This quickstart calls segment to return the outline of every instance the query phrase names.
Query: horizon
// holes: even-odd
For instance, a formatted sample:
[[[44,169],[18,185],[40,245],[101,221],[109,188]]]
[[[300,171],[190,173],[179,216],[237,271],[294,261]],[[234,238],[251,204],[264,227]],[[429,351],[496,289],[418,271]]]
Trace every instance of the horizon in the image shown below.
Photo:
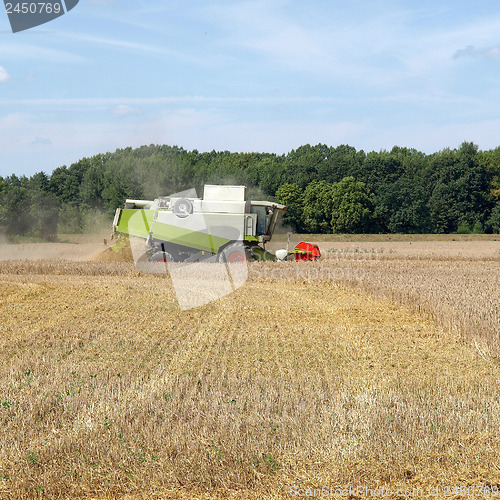
[[[257,154],[281,156],[285,157],[303,147],[309,146],[312,148],[321,145],[331,148],[335,148],[344,146],[351,147],[355,147],[348,144],[330,145],[318,143],[319,144],[303,144],[291,150],[281,154],[265,151],[241,151],[219,150],[212,150],[200,151],[195,149],[189,150],[179,145],[159,144],[143,144],[131,149],[134,151],[143,147],[160,147],[179,148],[183,150],[187,153],[191,153],[197,151],[198,154],[209,153],[213,151],[218,154],[225,153],[241,155],[250,154],[248,155]],[[50,178],[54,171],[62,167],[68,168],[82,160],[96,156],[103,155],[112,155],[125,150],[132,146],[124,146],[112,151],[99,152],[89,156],[85,156],[77,159],[68,164],[60,165],[49,171],[38,170],[29,175],[22,173],[17,173],[13,172],[6,175],[0,175],[0,178],[6,179],[14,175],[20,178],[25,177],[29,178],[41,172],[45,174]],[[395,146],[390,149],[385,149],[366,151],[362,149],[355,149],[356,153],[363,153],[366,155],[373,153],[379,154],[384,153],[390,154],[394,148],[406,149],[411,151],[415,151],[426,156],[430,156],[447,151],[458,151],[461,145],[454,147],[445,147],[440,150],[428,153],[404,146]],[[500,146],[486,150],[478,149],[478,152],[485,151],[491,151],[500,147]],[[465,141],[462,143],[473,142],[471,141]]]

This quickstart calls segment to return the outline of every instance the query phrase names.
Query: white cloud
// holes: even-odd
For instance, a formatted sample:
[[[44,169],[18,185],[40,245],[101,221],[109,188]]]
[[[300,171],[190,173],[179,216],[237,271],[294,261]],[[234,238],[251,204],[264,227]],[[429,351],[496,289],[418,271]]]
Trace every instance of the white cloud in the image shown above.
[[[11,77],[10,76],[6,69],[2,66],[0,66],[0,83],[3,83],[9,81]]]
[[[454,54],[453,59],[468,58],[496,59],[500,59],[500,50],[498,47],[484,48],[475,48],[472,44],[463,49],[459,50]]]
[[[31,144],[36,145],[51,145],[52,143],[52,141],[50,139],[37,136],[31,143]]]
[[[120,104],[110,109],[110,113],[118,115],[123,115],[139,113],[141,111],[138,109],[124,104]]]
[[[314,8],[319,2],[297,3],[293,2],[252,0],[232,3],[220,2],[207,10],[214,23],[228,34],[220,46],[227,51],[229,46],[247,51],[240,60],[258,60],[260,64],[272,68],[272,77],[287,70],[295,74],[290,84],[302,83],[306,75],[315,76],[314,85],[330,83],[341,87],[341,91],[352,85],[356,92],[364,89],[364,95],[393,95],[406,90],[433,92],[446,91],[455,75],[456,65],[451,58],[458,48],[474,43],[478,47],[500,47],[500,16],[480,16],[456,19],[456,8],[448,6],[439,8],[429,2],[427,6],[406,8],[395,8],[394,2],[353,2],[359,9],[341,6],[339,2],[331,2],[320,10]],[[479,51],[481,57],[500,57],[500,50],[494,48]]]
[[[65,39],[80,41],[86,44],[92,43],[102,46],[104,51],[106,46],[113,47],[119,50],[128,51],[132,51],[152,56],[163,56],[167,58],[180,60],[200,65],[208,65],[211,63],[204,58],[191,54],[185,50],[176,48],[169,48],[162,44],[156,45],[136,42],[115,38],[111,38],[93,35],[89,33],[66,33],[63,35]]]
[[[228,31],[229,38],[222,37],[221,41],[223,50],[230,48],[250,50],[266,58],[271,62],[295,70],[305,71],[309,73],[320,71],[325,74],[335,59],[334,49],[335,45],[331,43],[335,36],[330,31],[327,20],[313,27],[304,25],[304,19],[296,19],[289,15],[286,2],[278,1],[272,2],[257,0],[249,2],[236,2],[232,4],[217,5],[207,8],[204,12],[212,18],[213,22]]]

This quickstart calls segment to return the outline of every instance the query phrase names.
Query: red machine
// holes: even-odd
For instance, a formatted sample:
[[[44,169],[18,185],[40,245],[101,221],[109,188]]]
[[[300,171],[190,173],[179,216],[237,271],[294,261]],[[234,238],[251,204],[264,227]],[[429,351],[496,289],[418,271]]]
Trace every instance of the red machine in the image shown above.
[[[294,249],[293,253],[296,261],[313,261],[318,259],[321,255],[319,248],[316,244],[309,243],[305,242],[300,242]]]

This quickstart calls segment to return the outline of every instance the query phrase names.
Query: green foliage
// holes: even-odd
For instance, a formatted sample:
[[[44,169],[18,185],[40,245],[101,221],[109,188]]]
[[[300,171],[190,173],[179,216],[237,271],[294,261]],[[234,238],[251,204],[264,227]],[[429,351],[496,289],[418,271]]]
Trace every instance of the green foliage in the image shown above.
[[[304,192],[303,203],[304,208],[302,216],[304,225],[306,231],[312,233],[331,233],[331,228],[333,193],[333,185],[324,181],[312,181],[306,188]]]
[[[500,199],[500,146],[495,149],[488,151],[482,151],[478,153],[478,160],[487,173],[489,183],[490,193],[496,200]]]
[[[476,222],[473,227],[472,232],[474,234],[484,234],[484,229],[483,225],[480,221],[476,221]]]
[[[487,226],[493,233],[498,234],[500,233],[500,201],[498,201],[493,209],[489,218],[487,222]]]
[[[374,196],[366,187],[365,183],[357,181],[352,177],[345,177],[339,182],[333,185],[332,196],[331,227],[335,233],[360,233],[369,232],[373,221]]]
[[[467,221],[464,221],[460,222],[457,228],[457,233],[460,234],[471,234],[471,229]]]
[[[272,471],[276,471],[282,468],[281,464],[277,461],[277,460],[271,453],[267,453],[260,459],[258,459],[266,464],[267,464]]]
[[[452,151],[448,150],[435,154],[431,161],[431,167],[433,171],[431,178],[432,193],[429,202],[431,223],[435,232],[440,233],[446,233],[453,232],[464,220],[470,228],[474,225],[477,220],[483,221],[486,213],[491,206],[492,198],[489,192],[488,179],[486,168],[479,161],[477,146],[471,143],[464,142],[459,150]]]
[[[13,181],[0,195],[0,230],[4,231],[7,235],[26,234],[29,229],[29,221],[27,215],[29,208],[29,197],[26,188],[22,187]],[[14,175],[14,180],[18,180]]]
[[[500,196],[500,147],[490,151],[479,151],[476,144],[465,142],[457,149],[447,149],[428,155],[415,150],[396,146],[392,150],[365,153],[347,145],[332,147],[322,144],[312,146],[307,144],[280,156],[268,153],[232,153],[228,151],[187,151],[178,146],[152,145],[122,149],[81,159],[68,167],[60,166],[49,175],[41,171],[29,178],[14,175],[0,179],[0,231],[11,237],[20,235],[38,238],[54,238],[57,232],[78,232],[95,230],[96,225],[109,226],[114,212],[128,198],[152,199],[195,187],[200,196],[204,184],[245,184],[252,199],[276,199],[289,207],[282,222],[298,232],[372,232],[407,233],[471,231],[500,231],[498,200]]]
[[[32,450],[28,450],[27,453],[27,460],[30,465],[41,466],[41,463],[40,458],[37,453],[30,451]]]
[[[429,232],[429,209],[426,202],[427,197],[420,179],[411,177],[406,174],[393,183],[385,186],[379,190],[379,194],[375,198],[375,209],[374,218],[380,230],[384,232],[397,233],[420,233]]]
[[[210,444],[206,446],[206,450],[208,450],[209,454],[210,457],[219,460],[223,457],[224,453],[224,452],[221,447],[217,445],[212,439]]]
[[[76,234],[82,232],[83,222],[83,215],[81,209],[75,204],[69,203],[67,204],[63,204],[59,209],[58,221],[58,225],[57,232],[60,234]]]
[[[303,228],[302,219],[302,215],[304,207],[304,194],[302,189],[296,184],[285,183],[276,192],[276,198],[279,203],[287,206],[287,209],[283,217],[283,223],[285,226],[289,226],[296,232],[301,232]]]
[[[50,193],[40,190],[31,192],[30,208],[28,214],[30,228],[27,235],[40,238],[44,238],[50,241],[54,241],[57,237],[58,217],[58,200]]]

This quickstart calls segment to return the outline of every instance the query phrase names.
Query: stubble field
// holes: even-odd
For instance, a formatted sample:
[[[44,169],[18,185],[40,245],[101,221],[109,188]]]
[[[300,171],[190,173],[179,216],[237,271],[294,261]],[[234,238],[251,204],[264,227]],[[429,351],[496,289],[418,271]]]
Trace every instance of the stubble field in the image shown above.
[[[406,490],[424,499],[433,487],[452,494],[446,487],[475,487],[475,498],[500,490],[500,242],[425,242],[426,252],[405,251],[392,242],[320,242],[324,257],[316,263],[256,263],[249,265],[249,280],[234,293],[197,309],[180,311],[169,276],[139,273],[122,255],[107,250],[86,261],[49,258],[42,260],[4,260],[0,265],[0,498],[299,498],[299,494],[332,492],[356,488],[358,498],[368,498],[378,488],[392,489],[394,499]]]

